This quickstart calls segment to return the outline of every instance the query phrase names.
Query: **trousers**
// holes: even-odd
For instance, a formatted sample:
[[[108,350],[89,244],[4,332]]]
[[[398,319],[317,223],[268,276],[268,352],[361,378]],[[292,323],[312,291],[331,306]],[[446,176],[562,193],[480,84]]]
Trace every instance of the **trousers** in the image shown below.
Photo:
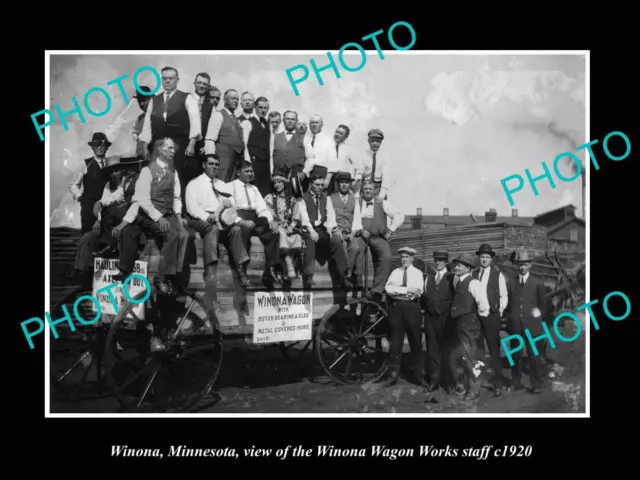
[[[401,358],[405,335],[406,334],[411,351],[413,368],[416,378],[421,380],[423,376],[422,342],[421,323],[421,309],[418,301],[400,301],[390,300],[389,317],[389,335],[390,339],[389,366],[390,371],[397,373],[401,365]]]

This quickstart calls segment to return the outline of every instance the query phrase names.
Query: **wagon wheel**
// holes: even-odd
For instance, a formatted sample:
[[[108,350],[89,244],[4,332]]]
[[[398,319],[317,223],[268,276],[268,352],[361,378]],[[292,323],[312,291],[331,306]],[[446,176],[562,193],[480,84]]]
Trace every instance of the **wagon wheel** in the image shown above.
[[[315,350],[319,362],[328,376],[335,381],[344,385],[368,382],[374,382],[380,379],[386,372],[388,355],[381,348],[382,338],[386,336],[387,312],[378,303],[365,299],[353,299],[347,303],[346,309],[340,309],[339,305],[334,305],[323,317],[315,333]]]
[[[56,304],[50,313],[51,319],[55,321],[68,315],[73,321],[75,331],[71,329],[68,323],[59,323],[55,327],[57,339],[51,330],[49,366],[50,376],[49,380],[52,397],[59,401],[71,402],[106,397],[111,393],[104,374],[103,357],[108,326],[99,321],[91,325],[84,325],[75,318],[74,304],[81,318],[89,321],[96,316],[92,308],[95,304],[87,298],[79,301],[76,306],[76,301],[82,297],[92,296],[92,290],[85,287],[79,287],[69,293]]]
[[[286,342],[281,342],[278,344],[283,356],[297,368],[302,372],[312,373],[312,370],[315,365],[314,341],[312,336],[312,340],[306,340]],[[319,323],[318,321],[313,321],[312,333]]]
[[[114,321],[107,338],[107,347],[118,344],[120,359],[107,352],[105,360],[109,382],[124,409],[130,412],[147,412],[166,413],[191,411],[210,392],[219,374],[223,355],[222,336],[217,319],[206,316],[204,305],[194,292],[186,293],[184,306],[174,298],[155,293],[147,301],[143,320],[134,311],[136,304],[130,301],[125,302]],[[151,351],[151,338],[154,333],[163,341],[165,347],[164,351]],[[133,300],[139,303],[147,293],[142,291]]]

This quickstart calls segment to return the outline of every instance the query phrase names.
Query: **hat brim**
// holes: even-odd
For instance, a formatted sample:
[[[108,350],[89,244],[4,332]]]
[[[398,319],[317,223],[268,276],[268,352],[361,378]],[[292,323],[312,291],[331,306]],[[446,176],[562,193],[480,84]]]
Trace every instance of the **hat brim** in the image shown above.
[[[492,251],[491,252],[487,251],[482,251],[478,250],[480,251],[476,251],[476,255],[487,254],[491,255],[493,258],[496,254],[496,253]]]
[[[292,175],[290,182],[292,195],[296,198],[302,198],[303,193],[302,190],[302,183],[300,179],[299,173],[296,175]]]
[[[88,145],[92,147],[98,145],[103,144],[103,143],[108,147],[109,147],[113,144],[111,142],[107,140],[108,141],[92,142],[94,141],[88,142]]]
[[[273,175],[271,181],[273,182],[277,180],[279,180],[285,182],[289,182],[289,179],[283,176],[279,175],[275,175],[274,177]]]

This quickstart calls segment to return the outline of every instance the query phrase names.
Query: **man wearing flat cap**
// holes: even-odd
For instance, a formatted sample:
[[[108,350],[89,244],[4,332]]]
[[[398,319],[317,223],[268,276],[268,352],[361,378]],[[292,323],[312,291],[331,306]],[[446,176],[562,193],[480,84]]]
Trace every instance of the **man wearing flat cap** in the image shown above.
[[[530,364],[529,373],[531,385],[531,393],[540,393],[543,381],[540,351],[534,351],[523,332],[528,329],[532,338],[539,337],[545,333],[542,325],[548,314],[546,307],[546,291],[543,283],[535,277],[530,274],[531,265],[534,258],[532,254],[524,249],[520,249],[512,256],[512,260],[519,270],[519,275],[508,282],[509,300],[505,312],[507,320],[507,332],[511,335],[520,335],[524,339],[524,347],[519,350],[514,350],[521,345],[512,340],[510,345],[514,362],[512,369],[512,386],[515,391],[524,388],[521,381],[523,369],[522,350],[527,349]]]
[[[383,151],[379,151],[384,138],[382,131],[378,129],[373,129],[368,132],[368,139],[369,147],[365,152],[363,159],[363,181],[369,179],[373,180],[375,189],[375,195],[377,200],[383,200],[387,198],[388,188],[390,184],[391,174],[391,158]]]
[[[466,252],[454,259],[454,271],[457,277],[454,281],[454,294],[451,306],[451,317],[455,323],[454,325],[457,344],[450,358],[450,367],[452,372],[457,372],[461,363],[466,376],[465,386],[458,382],[456,386],[456,395],[466,393],[465,400],[475,400],[480,394],[480,378],[485,366],[478,348],[478,338],[481,332],[481,320],[489,314],[490,307],[487,298],[486,290],[479,280],[473,278],[470,274],[475,265],[475,256]]]
[[[403,247],[398,250],[402,266],[393,271],[386,282],[385,289],[389,299],[389,331],[390,343],[388,377],[384,386],[391,386],[397,383],[401,362],[401,358],[405,335],[407,336],[413,358],[414,374],[414,381],[422,387],[426,387],[423,370],[421,322],[421,311],[419,300],[423,291],[423,273],[412,265],[413,259],[416,252],[413,248]]]
[[[424,292],[422,296],[422,300],[425,312],[425,329],[428,354],[428,367],[430,390],[435,392],[441,385],[447,388],[452,387],[447,363],[441,360],[446,359],[448,352],[445,344],[451,340],[452,326],[453,322],[449,321],[454,292],[453,282],[455,274],[447,271],[448,253],[444,251],[434,251],[433,256],[436,268],[436,274],[427,274],[424,284]]]
[[[82,173],[80,173],[75,182],[70,185],[69,190],[75,200],[80,201],[81,211],[81,234],[89,233],[93,228],[99,228],[98,220],[94,212],[94,205],[102,196],[106,184],[109,180],[109,175],[104,170],[106,163],[106,153],[111,144],[104,133],[99,132],[93,134],[92,139],[88,144],[91,148],[93,152],[93,156],[85,159],[85,167]]]
[[[481,265],[472,272],[472,276],[480,281],[486,290],[491,312],[482,323],[482,334],[480,340],[480,348],[484,353],[484,341],[486,340],[489,351],[493,373],[492,386],[496,395],[500,395],[505,386],[505,380],[502,372],[500,350],[500,343],[501,319],[508,302],[507,284],[504,276],[496,266],[492,265],[495,254],[490,244],[481,244],[476,254]]]

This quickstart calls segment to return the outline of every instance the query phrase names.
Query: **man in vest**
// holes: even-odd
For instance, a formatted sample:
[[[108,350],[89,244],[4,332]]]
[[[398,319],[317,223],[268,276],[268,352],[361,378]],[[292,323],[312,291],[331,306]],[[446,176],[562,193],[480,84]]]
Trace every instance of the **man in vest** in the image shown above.
[[[189,174],[186,157],[194,157],[196,142],[201,134],[200,112],[197,99],[192,95],[177,89],[179,78],[177,69],[170,67],[164,67],[161,72],[164,91],[152,97],[144,119],[142,131],[139,137],[139,147],[138,154],[145,160],[149,160],[149,145],[165,138],[171,138],[176,148],[173,164],[180,180],[181,191],[184,196]]]
[[[210,101],[209,92],[211,87],[209,74],[205,72],[200,72],[196,77],[194,81],[194,91],[192,94],[198,105],[201,129],[199,138],[196,143],[194,156],[190,158],[186,157],[185,174],[186,185],[181,185],[183,189],[183,196],[186,196],[186,186],[194,178],[203,173],[203,165],[206,160],[205,149],[205,142],[206,132],[212,112],[216,109],[214,103]]]
[[[359,201],[362,226],[355,231],[359,257],[358,262],[364,262],[367,244],[371,250],[374,267],[374,278],[371,291],[367,293],[367,297],[375,301],[381,302],[385,284],[390,274],[392,261],[389,240],[391,234],[397,230],[404,220],[404,215],[395,209],[388,200],[381,201],[374,198],[374,182],[367,178],[362,187],[362,197]]]
[[[451,340],[452,321],[448,321],[454,294],[453,282],[454,274],[447,271],[448,253],[443,251],[434,251],[433,256],[436,268],[436,274],[426,274],[422,299],[425,312],[425,319],[424,323],[428,355],[429,390],[436,391],[442,384],[445,388],[454,387],[450,384],[452,379],[446,370],[449,365],[441,360],[448,357],[447,343]]]
[[[98,219],[94,213],[94,209],[95,203],[101,199],[106,184],[109,180],[109,175],[104,170],[106,163],[106,153],[111,144],[104,133],[94,133],[92,139],[88,144],[93,151],[94,155],[84,160],[85,164],[84,170],[77,178],[75,182],[70,185],[69,190],[73,198],[80,202],[81,210],[80,214],[81,224],[81,234],[83,235],[99,227]]]
[[[335,268],[330,270],[332,274],[332,281],[334,288],[340,288],[351,285],[345,279],[348,269],[347,255],[342,245],[340,237],[336,231],[338,227],[336,221],[336,216],[332,200],[324,193],[324,177],[311,177],[310,190],[302,195],[306,206],[306,219],[303,213],[303,224],[307,225],[308,230],[303,236],[305,243],[303,271],[303,288],[307,289],[316,284],[313,278],[316,259],[322,266],[328,259]],[[340,303],[343,299],[342,294],[335,294],[336,303]]]
[[[173,160],[178,149],[173,140],[167,138],[155,141],[153,148],[153,161],[141,170],[132,200],[139,205],[140,211],[135,221],[121,230],[120,272],[112,277],[116,281],[124,281],[133,270],[137,255],[140,238],[143,233],[148,237],[154,236],[160,248],[160,257],[158,273],[164,277],[159,285],[161,292],[172,296],[179,288],[176,276],[182,272],[188,237],[186,229],[186,220],[182,218],[182,203],[179,178],[173,167]]]
[[[393,271],[386,282],[385,289],[389,298],[389,332],[390,342],[388,376],[385,387],[397,384],[405,335],[407,336],[413,359],[412,363],[414,367],[414,381],[423,388],[427,388],[423,373],[421,321],[421,311],[419,301],[423,291],[423,273],[411,264],[416,251],[409,247],[403,247],[398,250],[400,254],[401,266]]]
[[[224,94],[224,109],[212,112],[206,132],[205,145],[205,153],[210,154],[217,154],[220,159],[219,179],[227,183],[236,180],[236,168],[244,160],[250,160],[245,148],[244,137],[241,122],[234,114],[238,106],[239,98],[237,91],[233,89],[227,89]]]
[[[489,244],[482,244],[476,252],[481,266],[472,272],[472,276],[480,281],[486,290],[491,312],[482,322],[482,334],[480,338],[480,349],[484,354],[484,341],[486,340],[490,356],[493,373],[492,385],[486,384],[486,388],[490,386],[498,397],[505,389],[506,383],[502,372],[500,350],[500,335],[503,312],[507,306],[508,300],[507,284],[504,276],[496,266],[492,264],[495,253]]]
[[[540,354],[536,355],[523,332],[528,329],[532,338],[537,338],[545,333],[543,326],[544,319],[548,317],[548,313],[546,305],[546,293],[544,285],[541,281],[534,277],[530,273],[533,256],[523,249],[515,253],[514,261],[519,271],[519,275],[508,282],[508,302],[505,312],[507,320],[507,332],[511,335],[519,335],[525,339],[523,343],[527,350],[530,364],[529,373],[531,388],[530,393],[540,394],[543,381],[541,359]],[[522,354],[523,345],[517,344],[512,340],[510,346],[514,363],[512,370],[512,389],[517,390],[523,389],[522,380],[523,363]],[[521,350],[516,350],[519,346]]]
[[[454,280],[454,292],[450,315],[454,323],[454,329],[457,342],[450,358],[450,367],[452,372],[457,372],[461,365],[466,375],[466,381],[464,386],[457,378],[456,394],[461,395],[465,394],[465,400],[475,400],[480,394],[480,377],[484,370],[485,365],[478,347],[478,338],[481,333],[481,322],[489,313],[489,305],[485,288],[478,280],[473,278],[470,274],[475,265],[475,257],[471,254],[464,253],[454,260],[454,273],[458,276]]]
[[[288,110],[283,114],[284,131],[275,134],[274,136],[271,172],[275,168],[281,168],[290,178],[300,173],[304,192],[308,189],[309,181],[304,172],[307,162],[313,159],[314,155],[305,142],[304,134],[296,132],[296,125],[298,121],[298,116],[296,112]]]
[[[260,96],[255,102],[255,113],[243,114],[245,118],[243,122],[243,130],[248,152],[253,168],[255,176],[254,184],[258,189],[263,197],[265,197],[272,192],[270,166],[270,160],[271,130],[267,117],[269,110],[269,102],[267,98]]]
[[[384,139],[382,131],[378,129],[371,129],[368,134],[369,149],[366,149],[363,159],[363,180],[368,179],[373,180],[375,188],[375,195],[378,200],[382,200],[387,198],[388,188],[390,184],[391,174],[391,159],[384,151],[380,152],[380,147]]]
[[[359,244],[355,239],[355,231],[361,230],[362,226],[360,212],[360,204],[350,192],[352,181],[351,176],[349,172],[338,172],[337,177],[338,191],[329,196],[330,200],[335,212],[337,227],[336,233],[340,238],[348,258],[348,263],[350,275],[348,277],[355,288],[359,287],[362,283],[358,269],[359,266],[357,261],[360,257],[359,252]]]

